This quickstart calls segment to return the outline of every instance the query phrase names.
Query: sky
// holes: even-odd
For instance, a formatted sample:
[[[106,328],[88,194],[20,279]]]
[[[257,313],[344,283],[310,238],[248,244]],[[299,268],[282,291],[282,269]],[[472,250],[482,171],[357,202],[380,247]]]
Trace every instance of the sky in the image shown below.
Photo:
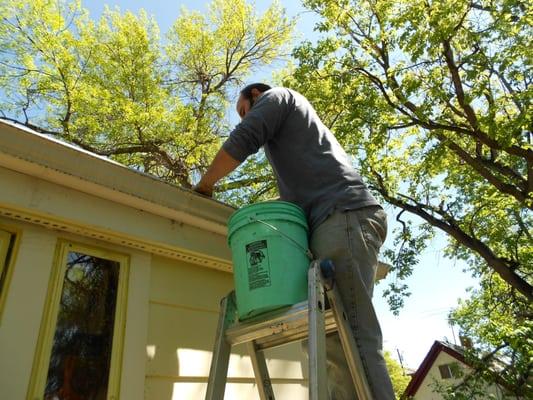
[[[407,298],[399,316],[395,316],[390,312],[387,303],[381,296],[392,276],[376,286],[374,293],[374,301],[384,336],[384,349],[390,351],[393,357],[398,360],[398,353],[402,355],[403,366],[413,369],[418,368],[434,341],[446,339],[454,343],[454,333],[447,323],[447,316],[450,310],[457,305],[457,299],[469,297],[465,289],[476,285],[476,281],[467,273],[463,272],[464,263],[444,258],[443,252],[446,242],[444,234],[438,234],[428,247],[420,256],[420,261],[408,282],[412,295]],[[204,11],[210,1],[202,0],[143,0],[85,0],[82,5],[89,10],[91,17],[97,19],[107,5],[113,8],[117,6],[123,11],[128,10],[135,13],[142,9],[155,17],[163,37],[178,16],[182,7],[192,10]],[[279,0],[290,17],[297,17],[295,44],[304,39],[315,40],[320,36],[312,30],[319,17],[303,8],[299,0]],[[392,247],[392,231],[399,226],[395,219],[395,215],[391,206],[385,206],[389,219],[389,235],[383,247]],[[277,64],[257,71],[248,81],[268,80]],[[256,0],[255,4],[259,14],[271,4],[271,0]],[[237,116],[229,116],[230,121],[237,121]]]

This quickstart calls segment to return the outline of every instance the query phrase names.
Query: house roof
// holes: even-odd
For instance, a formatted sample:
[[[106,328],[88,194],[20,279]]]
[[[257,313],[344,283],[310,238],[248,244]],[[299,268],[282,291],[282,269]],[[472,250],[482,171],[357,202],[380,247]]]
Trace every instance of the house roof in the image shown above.
[[[133,169],[107,158],[90,152],[47,135],[39,133],[23,125],[0,119],[0,166],[23,174],[37,178],[106,200],[194,227],[218,235],[227,236],[227,221],[235,209],[231,206],[199,194],[191,190],[172,185],[148,174]],[[380,262],[376,275],[376,280],[384,279],[391,267]],[[230,270],[232,265],[223,264],[219,269]],[[100,233],[90,232],[91,236],[100,237]],[[28,216],[20,216],[29,222]]]
[[[39,133],[19,124],[4,121],[0,119],[0,179],[3,185],[0,191],[0,216],[39,226],[58,232],[71,234],[190,263],[227,272],[232,272],[231,253],[227,244],[227,221],[235,209],[227,205],[187,189],[177,187],[108,159]]]
[[[464,354],[464,350],[462,347],[441,341],[435,341],[430,350],[415,373],[413,374],[412,378],[404,392],[401,398],[407,398],[410,396],[414,396],[425,378],[436,359],[441,352],[444,352],[455,358],[459,361],[466,364]]]
[[[22,125],[0,119],[0,166],[83,192],[145,211],[221,235],[227,235],[227,221],[234,208],[190,190],[172,185],[152,176],[125,166],[105,157],[100,156],[54,138],[36,132]]]

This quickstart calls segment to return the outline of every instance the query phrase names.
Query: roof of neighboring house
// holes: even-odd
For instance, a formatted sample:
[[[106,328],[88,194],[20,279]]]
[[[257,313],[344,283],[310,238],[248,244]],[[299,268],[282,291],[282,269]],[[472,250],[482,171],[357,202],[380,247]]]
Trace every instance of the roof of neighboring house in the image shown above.
[[[435,341],[430,350],[415,373],[413,374],[412,378],[404,392],[401,398],[407,398],[410,396],[414,396],[425,378],[440,352],[444,352],[455,358],[461,362],[467,364],[464,357],[464,350],[462,347],[449,343],[441,341]]]

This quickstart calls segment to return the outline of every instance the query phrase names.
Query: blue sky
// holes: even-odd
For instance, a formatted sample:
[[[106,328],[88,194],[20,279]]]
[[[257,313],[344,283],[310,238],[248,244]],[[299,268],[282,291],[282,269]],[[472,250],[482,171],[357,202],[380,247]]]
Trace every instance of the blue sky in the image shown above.
[[[205,11],[210,1],[202,0],[157,0],[153,1],[143,0],[82,0],[82,5],[90,10],[91,16],[94,18],[99,16],[104,9],[105,5],[112,7],[118,6],[122,11],[129,10],[135,13],[142,9],[148,12],[149,15],[154,15],[159,25],[162,34],[166,33],[179,14],[182,7],[192,10]],[[316,17],[302,7],[300,0],[279,0],[289,16],[295,16],[300,15],[297,27],[299,32],[308,36],[312,33],[313,28]],[[255,4],[259,14],[266,9],[272,4],[272,0],[256,0]]]
[[[443,234],[438,234],[420,258],[420,262],[413,275],[408,281],[412,295],[406,301],[405,306],[397,317],[388,311],[388,306],[382,297],[382,293],[386,286],[387,281],[377,285],[374,296],[378,315],[381,322],[384,339],[384,346],[396,359],[398,349],[403,357],[404,365],[413,368],[417,368],[435,340],[447,339],[453,342],[453,333],[446,320],[449,310],[457,304],[457,299],[467,297],[466,288],[475,285],[475,280],[461,270],[466,266],[461,262],[444,258],[443,252],[446,242]],[[119,6],[122,11],[129,10],[135,13],[142,8],[155,17],[163,37],[180,13],[181,6],[193,10],[206,10],[209,1],[201,0],[188,0],[184,1],[158,0],[154,1],[140,0],[85,0],[82,5],[90,10],[91,17],[97,19],[104,9],[105,3],[111,7]],[[314,40],[319,36],[313,29],[317,16],[305,10],[298,0],[281,0],[281,4],[285,7],[289,16],[298,16],[295,44],[302,39]],[[392,230],[398,226],[391,206],[386,207],[389,217],[389,236],[384,246],[392,247]],[[273,70],[272,66],[258,71],[249,81],[268,80]],[[268,0],[255,0],[257,11],[265,10],[272,2]],[[229,121],[237,121],[236,116],[230,117]]]

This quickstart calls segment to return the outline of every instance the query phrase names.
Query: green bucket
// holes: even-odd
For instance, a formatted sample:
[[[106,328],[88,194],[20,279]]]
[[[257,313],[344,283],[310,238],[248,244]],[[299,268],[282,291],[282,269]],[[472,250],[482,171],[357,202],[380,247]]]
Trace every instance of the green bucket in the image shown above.
[[[308,247],[308,228],[305,215],[301,208],[291,203],[280,201],[269,201],[243,207],[232,215],[228,224],[228,242],[232,252],[235,288],[238,315],[241,320],[278,308],[301,302],[307,298],[307,272],[310,261]]]

